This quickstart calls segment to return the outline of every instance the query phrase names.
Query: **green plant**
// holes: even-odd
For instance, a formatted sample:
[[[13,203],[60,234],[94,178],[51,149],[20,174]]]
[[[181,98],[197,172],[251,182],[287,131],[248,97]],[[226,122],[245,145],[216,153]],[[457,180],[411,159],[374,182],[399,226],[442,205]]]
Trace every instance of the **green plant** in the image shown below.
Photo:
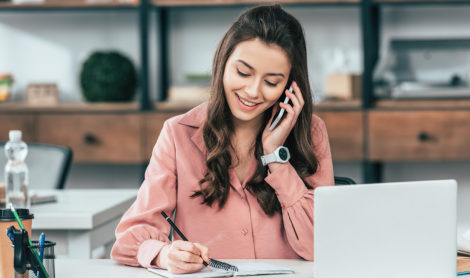
[[[106,101],[128,101],[133,98],[137,84],[137,76],[135,68],[131,60],[125,56],[116,51],[96,51],[91,54],[82,65],[82,69],[80,75],[80,82],[83,94],[86,100],[91,102]]]

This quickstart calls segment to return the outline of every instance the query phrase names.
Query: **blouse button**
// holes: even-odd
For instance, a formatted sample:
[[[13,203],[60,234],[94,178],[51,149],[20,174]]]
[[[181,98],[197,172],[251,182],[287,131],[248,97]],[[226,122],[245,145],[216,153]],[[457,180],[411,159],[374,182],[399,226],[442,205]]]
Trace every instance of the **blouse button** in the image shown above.
[[[246,236],[248,234],[248,230],[245,228],[243,228],[242,231],[243,236]]]

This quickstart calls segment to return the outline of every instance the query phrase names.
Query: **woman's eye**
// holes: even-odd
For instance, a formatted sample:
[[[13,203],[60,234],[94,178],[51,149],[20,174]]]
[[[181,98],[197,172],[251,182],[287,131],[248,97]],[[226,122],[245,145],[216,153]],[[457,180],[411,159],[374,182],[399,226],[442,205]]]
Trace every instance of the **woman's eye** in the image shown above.
[[[277,83],[272,83],[268,81],[265,81],[268,86],[273,87],[277,86]]]
[[[237,70],[238,74],[243,77],[246,77],[250,75],[242,72],[238,69]]]

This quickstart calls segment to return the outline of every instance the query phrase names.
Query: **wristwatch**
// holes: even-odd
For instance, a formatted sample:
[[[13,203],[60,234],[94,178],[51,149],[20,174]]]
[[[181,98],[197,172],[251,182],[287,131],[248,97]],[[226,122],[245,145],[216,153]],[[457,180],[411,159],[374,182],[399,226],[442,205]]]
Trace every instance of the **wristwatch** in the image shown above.
[[[270,163],[275,162],[285,163],[289,161],[290,157],[289,149],[283,146],[280,146],[272,153],[262,156],[261,155],[261,159],[263,166],[264,166]]]

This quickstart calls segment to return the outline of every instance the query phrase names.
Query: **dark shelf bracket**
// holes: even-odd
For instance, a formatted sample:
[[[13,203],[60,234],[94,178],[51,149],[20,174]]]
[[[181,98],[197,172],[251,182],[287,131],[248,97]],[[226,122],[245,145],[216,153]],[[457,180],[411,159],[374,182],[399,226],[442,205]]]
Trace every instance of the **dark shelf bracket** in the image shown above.
[[[140,0],[139,13],[139,29],[140,49],[141,65],[139,83],[141,92],[140,99],[140,109],[145,111],[146,110],[151,110],[152,106],[151,105],[149,89],[149,60],[148,56],[149,34],[148,28],[149,22],[148,23],[149,5],[148,0]]]

